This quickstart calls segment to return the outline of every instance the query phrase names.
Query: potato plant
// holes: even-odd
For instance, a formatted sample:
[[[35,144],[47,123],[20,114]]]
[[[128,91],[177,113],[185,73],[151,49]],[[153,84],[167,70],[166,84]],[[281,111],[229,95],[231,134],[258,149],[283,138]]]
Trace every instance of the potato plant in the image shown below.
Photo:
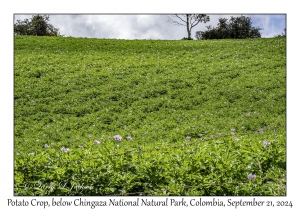
[[[15,36],[14,46],[14,195],[132,195],[231,196],[286,195],[286,38],[199,41],[135,40],[96,39],[86,38]]]

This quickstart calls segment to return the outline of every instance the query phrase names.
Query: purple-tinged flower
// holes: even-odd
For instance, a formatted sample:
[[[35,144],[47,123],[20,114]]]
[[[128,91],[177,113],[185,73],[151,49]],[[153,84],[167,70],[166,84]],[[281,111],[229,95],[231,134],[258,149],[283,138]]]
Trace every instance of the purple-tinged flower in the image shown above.
[[[114,139],[118,141],[122,141],[122,137],[120,135],[116,135],[115,134]]]
[[[96,145],[100,144],[100,142],[96,140],[94,142],[95,146]]]
[[[81,144],[79,147],[80,148],[84,148]]]
[[[191,138],[192,137],[188,136],[187,135],[186,140],[191,140]]]
[[[131,142],[132,138],[131,136],[127,136],[127,140],[130,140]]]
[[[269,142],[265,140],[264,139],[263,144],[266,146],[270,145],[270,142]]]
[[[202,137],[204,135],[202,134],[198,134],[199,137]]]
[[[71,149],[67,148],[62,147],[61,151],[62,149],[62,151],[67,153],[71,151],[69,150]]]
[[[234,137],[234,140],[236,141],[240,140],[236,137]]]
[[[46,145],[45,143],[44,148],[49,148],[50,147],[47,143]]]
[[[256,177],[256,175],[254,174],[249,174],[248,177],[248,179],[255,179]]]

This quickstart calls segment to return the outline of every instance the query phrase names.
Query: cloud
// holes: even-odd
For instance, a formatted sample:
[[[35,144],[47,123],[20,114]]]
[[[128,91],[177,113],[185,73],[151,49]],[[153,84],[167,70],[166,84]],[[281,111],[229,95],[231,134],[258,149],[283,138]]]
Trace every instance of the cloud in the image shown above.
[[[284,15],[274,15],[270,14],[268,15],[250,15],[254,27],[258,27],[263,28],[262,33],[262,37],[273,37],[279,34],[282,34],[284,30],[286,27],[286,16]]]
[[[165,26],[162,22],[166,17],[162,15],[106,15],[82,15],[74,17],[73,15],[69,15],[64,17],[64,25],[60,21],[63,17],[57,16],[51,16],[51,23],[56,27],[60,28],[61,34],[65,34],[67,36],[82,37],[105,38],[130,39],[162,39],[166,38],[164,31]]]

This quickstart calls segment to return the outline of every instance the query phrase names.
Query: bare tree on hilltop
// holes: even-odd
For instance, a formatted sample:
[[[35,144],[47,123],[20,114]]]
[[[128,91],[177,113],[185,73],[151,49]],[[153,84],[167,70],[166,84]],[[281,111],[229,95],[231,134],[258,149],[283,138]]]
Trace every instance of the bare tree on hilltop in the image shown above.
[[[168,22],[170,22],[176,25],[181,26],[186,26],[188,37],[183,39],[185,39],[192,40],[191,36],[191,32],[192,28],[199,24],[200,22],[204,22],[205,23],[209,21],[210,21],[210,17],[204,14],[184,14],[180,15],[176,14],[171,16],[173,17],[171,19],[170,15],[169,18]]]

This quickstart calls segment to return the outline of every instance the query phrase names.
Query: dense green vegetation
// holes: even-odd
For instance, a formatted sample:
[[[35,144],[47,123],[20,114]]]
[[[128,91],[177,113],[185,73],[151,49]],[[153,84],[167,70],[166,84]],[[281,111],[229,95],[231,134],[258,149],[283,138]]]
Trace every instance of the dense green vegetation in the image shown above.
[[[16,195],[286,195],[286,38],[200,41],[117,40],[77,38],[15,36],[14,50],[14,190]],[[122,140],[115,140],[114,135],[122,135]]]
[[[262,28],[258,27],[253,27],[251,17],[247,17],[242,15],[239,17],[233,17],[232,15],[230,19],[223,18],[219,18],[219,22],[217,27],[215,28],[216,27],[207,26],[207,30],[205,31],[197,31],[196,34],[196,39],[204,40],[213,39],[235,39],[256,38],[261,38],[261,34],[260,30],[262,30]]]
[[[39,15],[32,15],[32,19],[26,19],[22,21],[20,20],[16,20],[16,22],[14,25],[14,34],[17,35],[24,35],[43,36],[60,36],[59,29],[54,27],[52,24],[48,23],[50,21],[49,19],[49,15],[41,15],[37,14]]]

